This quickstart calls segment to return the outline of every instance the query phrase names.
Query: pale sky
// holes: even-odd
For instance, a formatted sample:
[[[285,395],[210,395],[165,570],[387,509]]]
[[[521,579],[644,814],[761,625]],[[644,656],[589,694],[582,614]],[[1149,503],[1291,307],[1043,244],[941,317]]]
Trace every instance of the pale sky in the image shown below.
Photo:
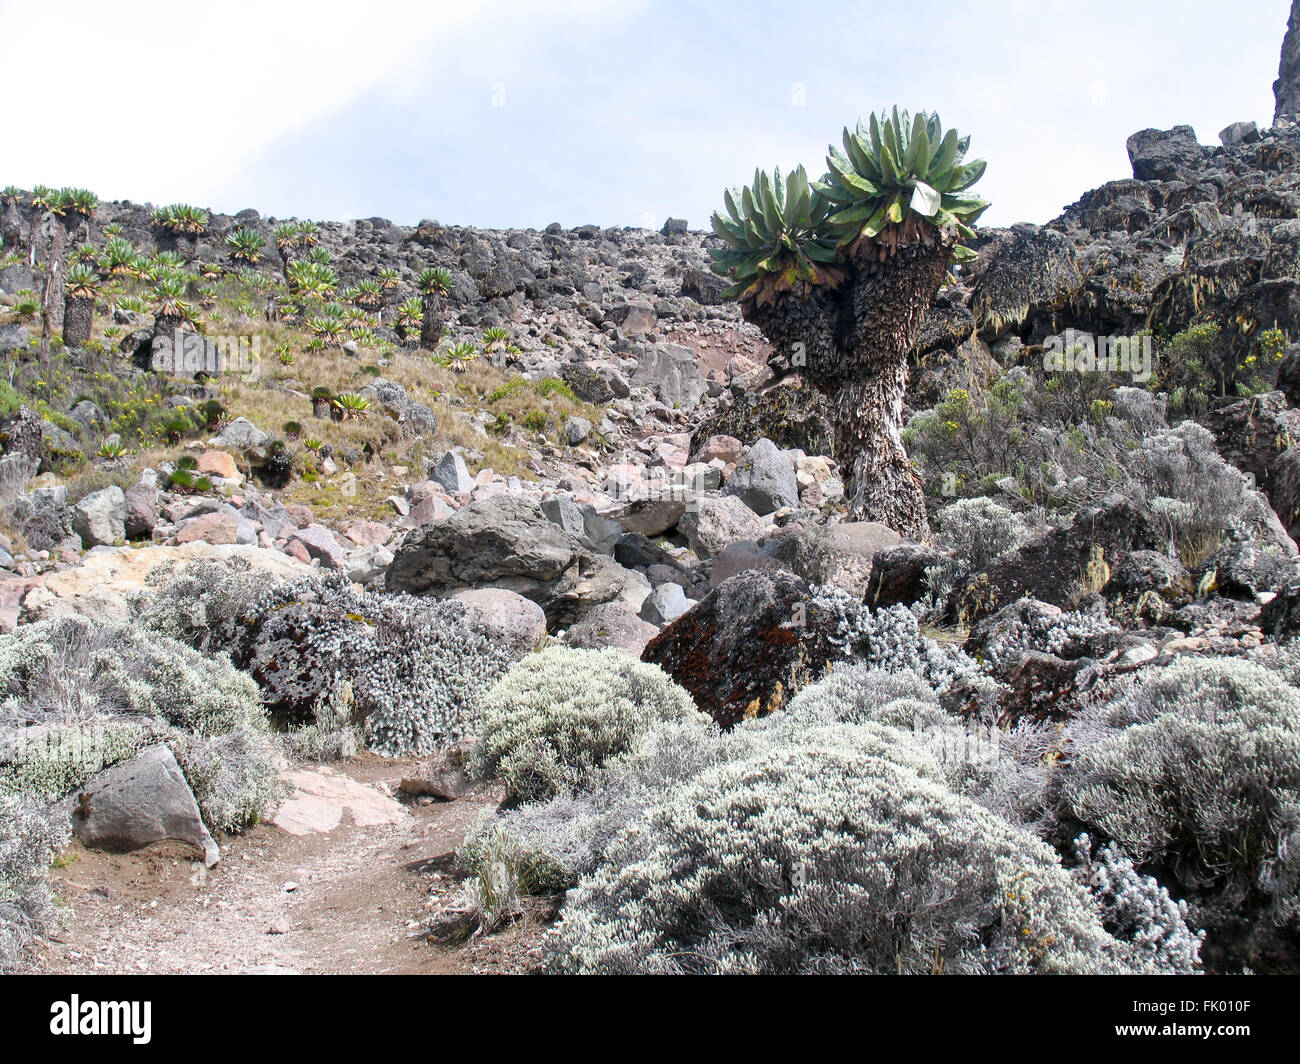
[[[251,2],[0,0],[7,106],[0,135],[0,184],[87,185],[104,199],[192,203],[227,212],[253,206],[266,215],[336,219],[381,215],[407,225],[429,216],[449,224],[540,228],[549,223],[659,226],[669,214],[704,229],[726,186],[749,182],[755,167],[804,165],[820,176],[828,143],[862,115],[889,105],[931,110],[972,138],[971,154],[990,163],[978,190],[995,203],[982,222],[1048,221],[1089,187],[1131,175],[1124,140],[1137,129],[1191,124],[1206,145],[1232,120],[1272,121],[1272,88],[1291,0],[911,0],[907,3],[675,0],[529,2],[525,0]]]

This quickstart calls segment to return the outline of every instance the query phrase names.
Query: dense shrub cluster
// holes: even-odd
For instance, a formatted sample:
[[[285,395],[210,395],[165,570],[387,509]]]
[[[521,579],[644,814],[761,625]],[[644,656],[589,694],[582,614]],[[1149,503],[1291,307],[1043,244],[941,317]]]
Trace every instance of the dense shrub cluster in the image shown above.
[[[1295,935],[1300,892],[1300,692],[1259,664],[1229,659],[1182,662],[1148,674],[1115,700],[1082,716],[1066,729],[1066,742],[1071,754],[1062,773],[1061,798],[1065,814],[1118,845],[1144,869],[1158,869],[1180,897],[1188,901],[1194,921],[1210,930],[1209,943],[1238,964],[1253,962],[1225,937],[1236,933],[1242,920],[1262,923],[1279,933]]]
[[[0,973],[10,972],[18,966],[24,949],[33,937],[45,933],[53,925],[54,913],[45,876],[55,856],[66,844],[68,836],[68,818],[57,808],[31,798],[0,793]]]
[[[1161,516],[1169,528],[1171,545],[1185,555],[1201,555],[1235,529],[1259,533],[1276,522],[1249,479],[1219,456],[1211,432],[1192,421],[1169,427],[1164,399],[1140,388],[1112,386],[1101,374],[1069,374],[1037,381],[1022,367],[1016,367],[983,391],[953,390],[933,409],[916,413],[905,434],[910,454],[920,463],[933,495],[954,487],[963,495],[998,497],[1019,507],[1041,508],[1065,518],[1117,492],[1144,511]],[[980,540],[974,512],[948,506],[936,513],[936,521],[951,539],[975,550],[973,567],[979,569],[1015,531],[1014,523],[997,514],[985,524],[991,536],[987,548]]]
[[[1044,844],[897,760],[894,749],[847,741],[832,746],[814,739],[708,769],[651,813],[641,831],[620,834],[607,863],[580,884],[555,931],[550,956],[554,970],[584,972],[647,972],[866,973],[1111,971],[1119,966],[1118,952],[1083,893]]]
[[[342,574],[332,573],[270,588],[246,609],[250,623],[243,626],[234,657],[259,681],[269,706],[288,721],[309,724],[319,700],[343,681],[350,685],[355,717],[363,722],[369,747],[385,755],[421,755],[460,738],[473,702],[483,688],[507,669],[510,659],[504,646],[473,628],[468,611],[456,602],[356,591]]]
[[[0,640],[0,724],[63,724],[120,716],[148,719],[213,737],[243,726],[265,727],[257,686],[223,656],[208,657],[172,639],[126,624],[99,624],[79,616],[67,616],[22,626]]]
[[[1023,516],[983,496],[960,500],[938,511],[934,519],[948,543],[970,569],[977,571],[987,568],[988,564],[997,558],[1019,548],[1032,538],[1031,528]]]
[[[897,605],[882,609],[871,609],[840,588],[828,585],[813,587],[808,609],[835,648],[834,657],[868,665],[892,672],[912,672],[940,691],[958,680],[978,681],[978,668],[975,662],[957,647],[941,644],[923,635],[916,615],[904,606]]]
[[[523,659],[487,692],[479,707],[478,740],[470,760],[471,771],[480,776],[498,776],[505,782],[509,798],[532,802],[589,789],[596,772],[607,761],[629,750],[641,734],[659,721],[696,720],[703,729],[709,718],[698,712],[689,694],[655,665],[639,662],[617,651],[552,647]]]
[[[1095,850],[1088,835],[1084,834],[1075,839],[1075,855],[1079,862],[1076,871],[1101,911],[1103,924],[1108,932],[1130,944],[1130,957],[1136,968],[1155,974],[1192,972],[1200,969],[1200,952],[1205,936],[1205,931],[1193,932],[1188,928],[1188,904],[1173,899],[1166,888],[1153,878],[1139,873],[1133,861],[1111,843]]]
[[[282,580],[240,558],[233,558],[228,561],[200,560],[188,564],[159,566],[148,575],[146,589],[132,600],[133,615],[139,625],[201,650],[230,651],[236,646],[241,628],[255,603]]]
[[[55,800],[79,788],[104,768],[128,759],[149,743],[163,742],[172,748],[212,831],[233,831],[258,821],[278,796],[279,779],[256,684],[223,656],[207,656],[182,643],[129,624],[98,624],[74,615],[22,626],[0,639],[0,790]]]

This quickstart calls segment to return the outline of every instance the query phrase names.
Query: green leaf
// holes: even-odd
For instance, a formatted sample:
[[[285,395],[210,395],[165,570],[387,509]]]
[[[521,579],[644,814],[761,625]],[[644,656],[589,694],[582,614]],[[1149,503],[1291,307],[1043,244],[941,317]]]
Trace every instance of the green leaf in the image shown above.
[[[837,226],[854,224],[866,221],[879,211],[878,205],[873,202],[854,206],[830,216],[829,220],[832,224]]]
[[[956,160],[958,139],[956,130],[949,130],[944,136],[942,141],[931,162],[930,171],[936,181],[940,181]]]
[[[984,174],[987,164],[985,160],[976,160],[962,167],[959,173],[958,180],[945,191],[958,192],[968,188],[979,180]]]

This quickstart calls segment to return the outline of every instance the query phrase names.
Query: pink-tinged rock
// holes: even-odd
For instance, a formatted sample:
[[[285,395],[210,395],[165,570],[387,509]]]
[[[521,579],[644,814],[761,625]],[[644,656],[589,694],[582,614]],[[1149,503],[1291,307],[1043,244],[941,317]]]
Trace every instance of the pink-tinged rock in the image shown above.
[[[302,543],[312,558],[319,560],[322,567],[333,569],[342,569],[346,560],[346,551],[331,531],[325,526],[318,524],[311,524],[290,534],[290,540]]]
[[[335,773],[327,768],[301,770],[288,773],[285,778],[293,789],[291,796],[281,804],[268,821],[289,835],[300,836],[329,832],[341,825],[368,827],[401,823],[409,818],[409,814],[398,801],[383,794],[375,788]]]
[[[689,459],[689,451],[684,447],[677,446],[671,443],[661,441],[653,447],[652,456],[661,464],[672,469],[679,470],[685,467]]]
[[[744,454],[745,448],[741,441],[733,437],[724,435],[709,437],[699,448],[694,457],[694,461],[707,463],[714,459],[719,459],[728,467],[734,466]]]
[[[455,508],[438,495],[430,494],[414,505],[410,512],[402,523],[410,527],[421,527],[451,516],[456,512]]]
[[[304,563],[310,564],[311,560],[311,556],[306,547],[302,542],[296,539],[289,539],[283,547],[284,553]]]
[[[357,546],[371,546],[384,543],[392,536],[393,530],[387,525],[377,522],[366,520],[358,520],[349,525],[344,531],[344,535]]]
[[[250,545],[256,542],[256,534],[250,522],[224,511],[217,511],[182,521],[171,541],[177,545],[199,541],[215,544],[230,544],[241,543]]]
[[[310,507],[302,504],[290,504],[285,507],[286,515],[300,528],[306,527],[314,522],[314,515]]]
[[[457,592],[451,597],[467,607],[477,623],[506,644],[512,657],[518,660],[537,646],[546,637],[546,617],[541,607],[534,602],[512,591],[498,588],[475,588]]]
[[[227,452],[214,450],[204,451],[198,460],[197,467],[198,472],[204,475],[220,477],[227,480],[242,480],[233,456]]]
[[[47,576],[42,575],[30,577],[11,577],[0,580],[0,634],[8,634],[14,631],[20,615],[23,599],[31,589],[43,583]]]

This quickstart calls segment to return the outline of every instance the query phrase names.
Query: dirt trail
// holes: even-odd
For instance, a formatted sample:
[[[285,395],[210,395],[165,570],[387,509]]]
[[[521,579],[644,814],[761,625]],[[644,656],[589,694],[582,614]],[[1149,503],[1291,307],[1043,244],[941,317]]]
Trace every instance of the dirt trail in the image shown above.
[[[526,972],[538,967],[540,928],[525,925],[458,947],[447,947],[416,937],[424,918],[450,904],[459,892],[453,851],[493,797],[486,795],[442,804],[403,803],[399,822],[357,827],[348,811],[334,830],[296,836],[271,824],[260,825],[243,836],[222,840],[222,861],[215,869],[204,870],[188,847],[164,843],[130,855],[93,853],[75,843],[51,877],[54,892],[69,907],[61,934],[37,951],[36,970],[51,973],[225,973],[380,974]],[[365,756],[327,770],[373,788],[379,800],[416,762]]]

